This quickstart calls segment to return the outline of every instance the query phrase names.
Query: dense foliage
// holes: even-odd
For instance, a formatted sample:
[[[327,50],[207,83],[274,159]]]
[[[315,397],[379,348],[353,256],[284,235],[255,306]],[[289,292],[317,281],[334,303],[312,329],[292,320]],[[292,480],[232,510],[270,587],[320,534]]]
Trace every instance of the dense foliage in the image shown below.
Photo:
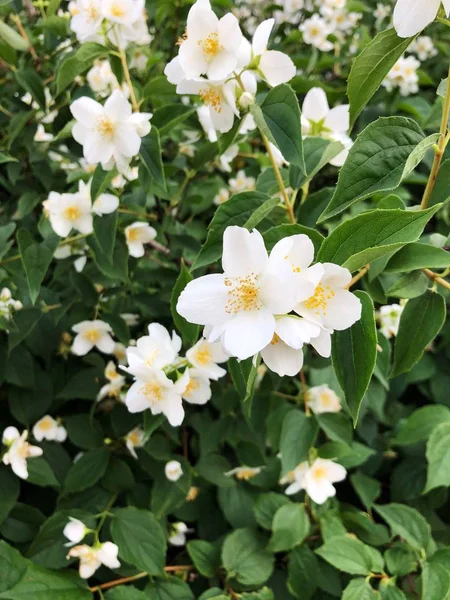
[[[146,600],[335,600],[450,600],[450,327],[446,315],[450,286],[450,157],[446,154],[450,108],[448,2],[398,0],[392,24],[393,5],[364,0],[212,0],[213,16],[207,0],[138,0],[12,0],[0,3],[0,432],[0,598],[7,600]]]

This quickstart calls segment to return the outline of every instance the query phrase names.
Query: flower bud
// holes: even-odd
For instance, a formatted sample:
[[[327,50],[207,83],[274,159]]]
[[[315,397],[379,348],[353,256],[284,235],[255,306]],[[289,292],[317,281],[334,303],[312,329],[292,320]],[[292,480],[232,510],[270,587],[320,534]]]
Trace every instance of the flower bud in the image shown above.
[[[247,109],[254,104],[255,100],[255,99],[254,95],[249,92],[243,92],[239,99],[239,103],[240,107],[244,110]]]
[[[173,460],[168,462],[165,466],[165,475],[169,481],[175,482],[183,475],[183,471],[181,465],[178,461]]]

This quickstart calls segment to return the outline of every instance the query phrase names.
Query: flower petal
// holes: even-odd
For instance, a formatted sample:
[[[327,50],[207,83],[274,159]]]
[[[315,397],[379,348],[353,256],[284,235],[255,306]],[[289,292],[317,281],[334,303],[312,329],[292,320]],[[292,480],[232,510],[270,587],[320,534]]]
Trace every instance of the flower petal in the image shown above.
[[[289,82],[296,75],[296,68],[293,62],[287,54],[279,51],[274,51],[270,50],[263,53],[260,60],[259,69],[270,86],[274,87],[283,83]]]
[[[228,290],[224,283],[224,276],[217,274],[210,274],[199,278],[188,283],[186,287],[180,295],[177,305],[177,312],[187,320],[192,323],[203,325],[219,325],[229,319],[230,315],[226,311],[226,307],[228,300]]]
[[[226,277],[244,277],[250,273],[258,275],[264,270],[268,262],[268,255],[261,234],[257,231],[249,232],[246,228],[235,226],[228,226],[224,233],[223,240],[223,247],[222,264]]]
[[[269,310],[263,307],[259,310],[250,311],[238,313],[228,322],[224,326],[224,332],[222,338],[223,345],[227,352],[239,359],[244,360],[258,353],[270,343],[273,337],[275,330],[275,319]]]
[[[253,36],[252,43],[252,48],[253,56],[255,57],[260,55],[267,50],[268,42],[276,19],[271,18],[262,22],[257,28]]]
[[[329,111],[329,106],[326,94],[321,88],[315,87],[309,90],[304,99],[302,107],[302,115],[313,122],[318,122],[326,118]]]
[[[403,38],[413,36],[421,31],[436,18],[442,0],[398,0],[395,6],[393,17],[393,23],[398,35]],[[446,6],[447,12],[450,7]]]

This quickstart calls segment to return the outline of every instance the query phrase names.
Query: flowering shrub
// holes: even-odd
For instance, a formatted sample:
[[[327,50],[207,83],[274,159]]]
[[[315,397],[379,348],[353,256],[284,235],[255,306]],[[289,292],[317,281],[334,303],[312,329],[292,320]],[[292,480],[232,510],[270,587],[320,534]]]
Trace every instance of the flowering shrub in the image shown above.
[[[0,189],[0,436],[0,597],[9,600],[209,600],[448,600],[450,596],[450,399],[450,329],[445,317],[450,288],[449,195],[449,0],[278,0],[173,0],[14,0],[0,3]]]

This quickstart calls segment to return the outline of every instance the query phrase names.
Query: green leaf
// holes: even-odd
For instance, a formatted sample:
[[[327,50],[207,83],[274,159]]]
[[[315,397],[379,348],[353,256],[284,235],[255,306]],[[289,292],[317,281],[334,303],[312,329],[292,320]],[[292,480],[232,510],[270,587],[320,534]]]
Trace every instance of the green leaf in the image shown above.
[[[347,573],[358,575],[367,575],[372,572],[382,572],[384,563],[383,559],[380,553],[373,548],[352,537],[342,536],[332,538],[315,551],[316,553],[327,562],[336,568]]]
[[[289,178],[290,186],[295,189],[299,189],[309,183],[319,171],[323,168],[344,149],[343,143],[330,141],[319,137],[308,137],[303,140],[305,160],[306,174],[297,166],[291,165],[289,171]]]
[[[290,503],[290,501],[285,495],[273,492],[267,492],[269,493],[260,494],[256,499],[254,506],[254,512],[257,523],[265,529],[270,530],[272,529],[273,519],[278,510],[283,506]]]
[[[25,68],[15,72],[15,76],[19,84],[25,91],[30,93],[32,97],[43,111],[46,112],[46,102],[43,83],[37,72],[33,69],[29,68]]]
[[[225,473],[231,470],[230,464],[225,457],[218,454],[209,454],[201,457],[196,466],[196,470],[201,477],[214,484],[220,487],[234,487],[236,484],[234,478],[229,476],[226,476]]]
[[[94,418],[87,414],[77,414],[65,418],[64,422],[70,441],[79,448],[88,449],[97,448],[103,446],[104,435],[101,425]]]
[[[450,267],[450,253],[443,249],[429,244],[419,243],[413,243],[405,246],[397,252],[394,255],[389,261],[385,269],[386,272],[402,272],[425,268],[434,269],[445,269]]]
[[[282,84],[270,90],[261,105],[261,112],[265,122],[285,160],[299,167],[304,171],[305,169],[300,121],[300,110],[296,94],[290,86],[286,84]]]
[[[368,388],[375,366],[377,355],[377,336],[375,322],[375,313],[373,303],[369,295],[365,292],[358,291],[354,294],[360,299],[362,306],[362,318],[349,328],[343,331],[335,331],[332,337],[332,359],[333,367],[340,385],[345,395],[345,399],[355,424],[356,424],[362,400]]]
[[[112,540],[119,546],[119,555],[123,560],[139,569],[147,572],[151,575],[161,575],[165,564],[166,542],[164,531],[154,516],[150,511],[128,506],[115,511],[111,527]]]
[[[322,429],[329,439],[351,445],[353,434],[351,423],[346,415],[341,412],[339,413],[325,413],[317,414],[316,418],[320,428]]]
[[[210,578],[214,577],[220,565],[220,553],[219,548],[208,542],[201,540],[193,540],[188,542],[186,547],[189,555],[190,556],[195,567],[198,572],[205,577]]]
[[[94,234],[97,244],[105,258],[112,263],[116,238],[118,221],[118,212],[117,210],[112,213],[100,216],[94,216],[93,222]]]
[[[111,455],[110,451],[104,447],[91,450],[81,456],[78,461],[74,463],[66,477],[65,486],[65,493],[71,493],[80,492],[89,488],[96,484],[102,478],[106,471]]]
[[[343,266],[353,271],[369,263],[377,258],[418,240],[426,224],[438,210],[437,206],[421,211],[406,211],[397,209],[387,210],[379,209],[366,212],[345,221],[337,227],[333,231],[324,241],[318,255],[317,260],[321,262],[332,262]]]
[[[191,346],[195,344],[199,337],[200,327],[190,323],[177,312],[176,307],[179,296],[186,286],[193,278],[189,271],[186,267],[184,262],[182,259],[180,268],[180,272],[172,292],[171,301],[171,313],[175,326],[180,333],[183,341]]]
[[[279,508],[275,514],[272,525],[273,533],[268,545],[267,549],[273,552],[278,552],[291,550],[302,543],[308,534],[310,527],[309,519],[303,504],[299,504],[289,503]]]
[[[141,591],[131,586],[127,585],[123,585],[114,588],[108,591],[105,595],[105,600],[148,600],[148,595]]]
[[[29,47],[29,43],[14,29],[8,26],[4,21],[5,20],[0,20],[0,39],[4,41],[7,45],[16,50],[21,51],[26,51]]]
[[[218,207],[208,229],[208,235],[206,241],[191,268],[191,272],[197,269],[208,265],[219,260],[222,254],[222,247],[223,233],[228,226],[235,225],[244,226],[247,221],[252,218],[256,210],[269,200],[269,195],[258,192],[244,192],[232,196],[229,200]],[[253,228],[257,225],[253,217]]]
[[[306,415],[303,411],[297,410],[291,410],[285,416],[283,420],[280,442],[280,447],[282,466],[282,474],[285,474],[292,470],[307,458],[308,452],[314,442],[318,432],[318,427],[314,418]]]
[[[0,539],[0,592],[4,592],[15,586],[23,577],[26,571],[27,565],[27,561],[21,556],[19,552],[10,546],[4,541]]]
[[[15,231],[16,227],[15,223],[9,223],[6,225],[0,226],[0,259],[3,257],[13,244],[12,240],[8,241],[8,239],[12,234]]]
[[[393,443],[397,445],[412,445],[427,440],[433,432],[440,424],[450,422],[450,411],[448,407],[440,405],[423,406],[412,413],[401,427],[396,437],[394,438]]]
[[[0,487],[1,491],[0,500],[0,525],[7,518],[10,512],[14,507],[18,499],[20,491],[20,486],[19,479],[14,475],[10,469],[3,465],[0,465]]]
[[[345,589],[342,596],[342,600],[378,600],[378,595],[368,582],[365,579],[358,578],[351,580]]]
[[[94,60],[106,55],[108,52],[107,48],[99,44],[92,42],[84,42],[77,50],[77,51],[66,58],[61,63],[56,74],[56,78],[57,96],[66,89],[74,80],[78,76],[82,74],[90,68],[93,64]]]
[[[422,566],[422,598],[436,600],[447,600],[450,587],[450,573],[442,565],[426,562],[424,562]]]
[[[59,488],[60,484],[48,462],[43,457],[37,457],[29,460],[27,464],[28,468],[28,481],[33,484],[43,487],[52,487]]]
[[[93,252],[96,265],[102,273],[112,280],[127,281],[128,277],[128,250],[122,237],[117,236],[114,247],[112,261],[108,260],[108,257],[104,255],[100,246],[99,245],[95,236],[91,235],[86,239]]]
[[[144,165],[150,175],[156,182],[160,186],[166,191],[166,183],[162,158],[162,153],[159,133],[156,127],[153,126],[149,134],[141,140],[140,155]]]
[[[112,180],[117,174],[116,168],[109,171],[104,171],[101,165],[102,164],[98,164],[94,172],[90,188],[90,192],[92,203],[102,194],[106,191]]]
[[[391,503],[383,506],[376,505],[374,508],[387,523],[390,527],[393,535],[398,535],[404,539],[414,548],[418,550],[425,549],[430,541],[431,533],[430,526],[424,517],[416,510],[408,506],[395,503]]]
[[[424,139],[423,133],[418,125],[414,120],[404,117],[381,118],[367,126],[359,136],[350,150],[347,158],[339,173],[338,182],[331,202],[319,218],[319,223],[337,215],[358,201],[372,196],[377,192],[394,190],[401,182],[417,165],[421,161],[425,154],[436,142],[438,138],[434,135]]]
[[[357,494],[366,508],[371,508],[381,492],[381,485],[379,481],[368,476],[361,472],[356,472],[350,476],[350,480]]]
[[[227,536],[222,548],[222,562],[230,578],[235,578],[240,583],[244,585],[256,586],[264,584],[269,578],[272,573],[273,567],[273,555],[265,549],[265,540],[258,532],[249,528],[244,528],[236,530]]]
[[[319,562],[315,554],[305,544],[289,552],[288,577],[287,586],[291,594],[299,600],[309,600],[313,595],[317,588],[321,578],[321,572]]]
[[[33,304],[35,303],[40,291],[41,284],[46,274],[52,260],[58,242],[56,238],[52,238],[39,244],[29,240],[29,236],[28,232],[21,230],[18,235],[18,240],[22,263],[25,271],[31,300]]]
[[[425,493],[437,487],[443,486],[450,487],[450,422],[446,422],[437,426],[431,434],[427,443],[426,455],[428,462],[427,482],[425,489]]]
[[[271,228],[266,231],[263,236],[267,249],[270,251],[277,242],[286,237],[294,235],[303,234],[308,236],[314,244],[315,251],[318,252],[324,239],[324,238],[320,233],[313,229],[299,224],[283,224]]]
[[[186,583],[177,577],[171,577],[162,581],[156,581],[149,584],[145,589],[146,597],[152,600],[195,600],[192,591]]]
[[[260,206],[253,213],[244,224],[243,227],[244,227],[251,231],[253,229],[265,218],[278,206],[280,202],[279,198],[274,197],[267,200]]]
[[[354,62],[348,80],[347,92],[350,102],[350,118],[352,126],[364,107],[379,87],[387,74],[410,44],[414,38],[398,38],[395,29],[391,28],[378,34],[361,52]]]
[[[13,320],[17,329],[10,332],[9,337],[9,352],[29,336],[36,325],[43,315],[43,314],[40,310],[33,308],[24,309],[14,314]]]
[[[410,370],[412,366],[418,362],[429,343],[436,337],[444,325],[446,314],[446,306],[444,298],[438,293],[428,290],[425,294],[408,301],[401,316],[398,334],[395,341],[393,365],[391,377],[395,377]]]
[[[154,112],[151,122],[153,126],[157,127],[161,136],[168,134],[171,130],[191,116],[196,110],[196,106],[186,106],[182,104],[170,104],[158,109]]]

